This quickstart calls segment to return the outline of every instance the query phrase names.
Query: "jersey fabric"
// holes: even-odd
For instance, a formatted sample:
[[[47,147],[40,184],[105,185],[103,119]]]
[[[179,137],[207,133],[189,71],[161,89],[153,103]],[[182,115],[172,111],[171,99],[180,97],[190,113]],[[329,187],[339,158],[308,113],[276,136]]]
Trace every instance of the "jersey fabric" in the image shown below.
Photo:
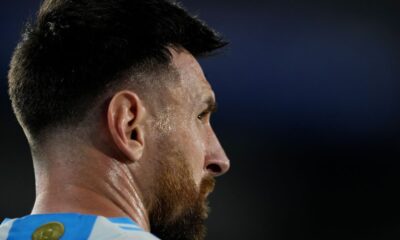
[[[38,231],[46,230],[48,234],[54,234],[55,231],[62,232],[60,237],[55,239],[66,240],[152,240],[160,240],[150,233],[145,231],[129,218],[125,217],[115,218],[108,218],[100,216],[71,213],[58,213],[56,214],[39,214],[29,215],[21,218],[13,219],[5,219],[0,226],[0,240],[19,240],[42,239],[53,239],[55,238],[38,237]],[[60,228],[51,229],[54,225]]]

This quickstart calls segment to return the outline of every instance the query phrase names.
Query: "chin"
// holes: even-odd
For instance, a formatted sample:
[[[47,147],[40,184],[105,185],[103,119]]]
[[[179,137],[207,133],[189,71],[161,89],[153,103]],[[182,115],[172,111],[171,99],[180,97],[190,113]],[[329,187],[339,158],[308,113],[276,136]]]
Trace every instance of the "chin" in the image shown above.
[[[204,240],[206,233],[205,219],[206,220],[208,216],[209,208],[206,202],[196,202],[198,203],[191,206],[181,210],[179,215],[177,215],[172,219],[166,219],[167,215],[160,218],[160,216],[151,216],[151,232],[158,237],[163,240]]]
[[[206,233],[205,219],[207,219],[209,211],[207,197],[214,188],[215,182],[214,178],[211,176],[204,177],[199,186],[193,178],[193,174],[187,163],[189,162],[188,158],[182,153],[178,151],[171,151],[172,147],[168,149],[163,149],[159,152],[164,152],[164,158],[159,160],[159,167],[157,176],[154,180],[158,185],[154,188],[149,215],[151,228],[151,232],[162,240],[204,240]],[[160,146],[167,147],[161,143]]]

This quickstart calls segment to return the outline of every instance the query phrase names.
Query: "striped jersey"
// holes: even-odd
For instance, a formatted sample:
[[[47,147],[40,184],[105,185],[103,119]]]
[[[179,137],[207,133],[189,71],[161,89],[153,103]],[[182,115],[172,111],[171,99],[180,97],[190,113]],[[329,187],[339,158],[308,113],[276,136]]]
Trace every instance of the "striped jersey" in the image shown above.
[[[157,240],[158,238],[141,228],[133,221],[129,218],[125,217],[113,218],[108,218],[100,216],[72,213],[59,213],[55,214],[36,214],[14,219],[5,219],[0,226],[0,240],[42,240],[46,239],[53,240],[59,239],[60,240],[127,240],[133,239],[138,240]]]

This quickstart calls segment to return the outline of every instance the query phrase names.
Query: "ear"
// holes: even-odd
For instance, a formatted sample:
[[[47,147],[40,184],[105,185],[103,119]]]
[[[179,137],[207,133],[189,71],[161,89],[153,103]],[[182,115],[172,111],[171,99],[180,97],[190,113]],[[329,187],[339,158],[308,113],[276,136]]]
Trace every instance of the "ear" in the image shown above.
[[[107,114],[107,121],[110,134],[116,146],[128,161],[134,162],[141,158],[143,154],[144,144],[144,128],[142,124],[146,113],[144,106],[138,96],[133,92],[125,90],[115,94],[108,105]]]

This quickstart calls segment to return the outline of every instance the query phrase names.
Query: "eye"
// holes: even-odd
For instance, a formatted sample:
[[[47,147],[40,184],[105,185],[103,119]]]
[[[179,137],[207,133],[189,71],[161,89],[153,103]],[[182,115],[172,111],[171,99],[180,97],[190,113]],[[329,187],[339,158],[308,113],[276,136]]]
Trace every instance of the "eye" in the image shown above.
[[[197,116],[197,118],[200,120],[202,120],[211,112],[207,110],[205,111],[204,111]]]

